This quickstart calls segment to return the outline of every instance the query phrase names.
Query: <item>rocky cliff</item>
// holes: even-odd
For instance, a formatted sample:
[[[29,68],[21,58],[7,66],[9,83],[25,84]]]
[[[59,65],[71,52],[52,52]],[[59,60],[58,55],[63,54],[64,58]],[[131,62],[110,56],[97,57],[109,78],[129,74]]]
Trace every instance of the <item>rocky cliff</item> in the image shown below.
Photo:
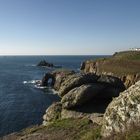
[[[131,125],[135,125],[139,124],[140,120],[140,80],[140,60],[140,52],[134,51],[130,51],[128,52],[122,52],[116,53],[111,57],[102,59],[86,61],[82,63],[81,69],[82,73],[75,73],[74,71],[61,69],[50,73],[46,73],[42,80],[41,85],[44,86],[51,86],[56,90],[58,94],[61,98],[60,102],[53,103],[46,111],[43,117],[43,125],[35,127],[25,130],[21,133],[17,133],[4,137],[4,139],[28,139],[32,140],[37,139],[37,140],[42,139],[69,139],[73,140],[78,139],[84,140],[91,139],[100,139],[102,133],[103,139],[108,139],[112,140],[114,137],[108,138],[114,133],[116,133],[118,138],[120,136],[120,132],[126,131]],[[139,129],[137,129],[136,132],[140,133]]]
[[[94,73],[98,75],[99,74],[104,74],[113,75],[119,77],[124,83],[126,87],[127,88],[134,84],[135,84],[136,81],[140,80],[140,52],[138,51],[127,51],[125,52],[120,52],[116,53],[112,56],[108,58],[93,60],[88,60],[82,63],[81,67],[81,71],[85,72],[86,73],[90,73],[88,72]]]
[[[61,98],[61,102],[55,103],[50,106],[46,111],[45,115],[43,117],[44,121],[43,124],[46,125],[50,122],[56,120],[64,119],[69,118],[87,118],[92,120],[92,122],[97,122],[95,123],[101,124],[101,120],[106,108],[114,96],[115,97],[119,96],[119,93],[125,90],[125,87],[122,81],[118,78],[113,76],[103,75],[96,75],[92,73],[86,73],[88,74],[80,73],[72,74],[67,77],[61,84],[58,91],[58,94]],[[63,77],[59,77],[60,79],[62,78],[63,80]],[[57,85],[57,80],[56,83]]]

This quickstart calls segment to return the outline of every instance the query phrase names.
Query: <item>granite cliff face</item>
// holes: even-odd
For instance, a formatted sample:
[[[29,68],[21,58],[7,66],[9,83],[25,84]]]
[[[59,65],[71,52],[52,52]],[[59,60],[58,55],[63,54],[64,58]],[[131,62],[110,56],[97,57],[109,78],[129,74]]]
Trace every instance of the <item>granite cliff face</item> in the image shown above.
[[[102,135],[106,137],[107,136],[111,135],[113,133],[117,133],[121,132],[126,131],[133,125],[139,125],[140,121],[140,81],[139,81],[134,85],[132,86],[128,89],[120,94],[120,96],[114,99],[109,105],[104,115],[103,122],[102,131]]]
[[[106,108],[114,96],[115,97],[119,96],[119,93],[125,90],[125,87],[122,81],[118,78],[113,76],[103,75],[98,75],[98,76],[92,73],[85,74],[83,73],[77,73],[79,74],[74,74],[70,75],[62,82],[58,91],[58,94],[61,98],[61,102],[55,103],[53,104],[47,109],[45,114],[43,118],[44,120],[43,124],[45,125],[49,122],[56,120],[70,118],[85,118],[85,117],[90,119],[94,122],[102,124],[101,123],[101,119]]]
[[[85,72],[86,73],[94,73],[98,75],[101,74],[106,74],[116,76],[120,78],[124,83],[126,87],[127,88],[134,84],[139,80],[140,80],[140,51],[128,51],[126,52],[122,52],[116,53],[111,57],[102,59],[92,60],[88,60],[82,63],[81,67],[81,71]]]

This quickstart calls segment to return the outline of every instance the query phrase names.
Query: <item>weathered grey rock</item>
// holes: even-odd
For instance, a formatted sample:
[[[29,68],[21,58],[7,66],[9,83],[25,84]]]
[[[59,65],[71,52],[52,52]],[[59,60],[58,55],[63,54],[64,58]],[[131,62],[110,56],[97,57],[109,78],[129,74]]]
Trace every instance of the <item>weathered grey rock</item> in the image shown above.
[[[139,81],[134,85],[132,86],[128,89],[120,94],[120,96],[114,99],[109,105],[104,116],[102,130],[102,135],[106,137],[107,136],[111,135],[113,133],[118,132],[122,132],[126,130],[127,129],[129,129],[130,125],[135,124],[135,125],[139,124],[140,120],[140,81]]]
[[[94,74],[89,73],[87,74],[83,74],[79,73],[81,74],[75,74],[69,77],[62,83],[60,88],[59,91],[59,96],[61,96],[61,97],[68,93],[69,91],[76,87],[78,87],[84,84],[92,83],[97,82],[98,76]]]
[[[109,84],[109,85],[119,89],[120,91],[124,91],[125,89],[125,87],[122,81],[120,81],[122,80],[118,78],[113,76],[107,75],[101,75],[99,79],[97,81],[101,83]]]
[[[59,119],[60,119],[61,115],[62,106],[60,102],[55,102],[57,103],[53,103],[46,111],[46,113],[43,117],[44,121],[49,122]],[[45,122],[44,123],[45,125]]]
[[[71,70],[67,70],[63,69],[62,70],[58,70],[51,73],[54,75],[55,79],[54,89],[58,91],[60,89],[61,85],[65,80],[67,78],[71,75],[75,74],[75,72]]]
[[[62,119],[75,118],[81,118],[86,117],[87,114],[83,112],[80,112],[73,110],[62,109],[61,116]]]
[[[101,92],[105,87],[103,84],[95,83],[96,84],[91,84],[83,85],[79,87],[77,87],[73,89],[65,95],[63,97],[61,101],[63,108],[69,109],[74,107],[77,106],[81,105],[92,99],[93,97],[97,96],[97,94]]]
[[[79,118],[87,118],[93,122],[93,123],[97,123],[97,124],[101,125],[102,123],[103,114],[101,113],[89,113],[81,112],[73,110],[62,109],[61,115],[61,119],[65,119],[72,118],[76,119]]]

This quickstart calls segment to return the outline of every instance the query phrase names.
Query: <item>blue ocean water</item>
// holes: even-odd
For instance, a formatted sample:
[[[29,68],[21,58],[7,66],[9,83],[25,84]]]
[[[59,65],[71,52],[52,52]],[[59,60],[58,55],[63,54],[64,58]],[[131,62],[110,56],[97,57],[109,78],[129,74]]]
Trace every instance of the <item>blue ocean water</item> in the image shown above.
[[[52,69],[43,68],[41,67],[37,67],[36,64],[40,61],[45,59],[47,61],[63,67],[64,68],[72,69],[77,71],[80,67],[81,62],[85,61],[83,60],[94,59],[104,57],[108,57],[106,56],[1,56],[0,59],[0,136],[2,136],[22,129],[32,125],[41,124],[43,120],[42,121],[42,117],[45,111],[48,107],[50,105],[55,101],[59,100],[58,96],[54,94],[51,90],[45,91],[41,89],[37,89],[33,84],[24,84],[24,81],[28,81],[37,80],[41,79],[45,73],[52,70]]]

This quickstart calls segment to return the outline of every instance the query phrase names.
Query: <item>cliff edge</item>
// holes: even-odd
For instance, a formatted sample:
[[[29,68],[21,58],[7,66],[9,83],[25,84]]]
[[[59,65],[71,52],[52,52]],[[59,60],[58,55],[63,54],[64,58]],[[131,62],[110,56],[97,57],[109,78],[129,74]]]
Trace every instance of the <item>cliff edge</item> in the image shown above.
[[[88,60],[82,63],[81,67],[81,71],[85,72],[86,73],[94,73],[98,75],[101,74],[106,74],[116,76],[120,78],[124,83],[126,87],[127,88],[134,84],[139,80],[140,80],[140,51],[125,51],[123,52],[117,52],[112,56],[108,58],[104,58],[95,60]]]

